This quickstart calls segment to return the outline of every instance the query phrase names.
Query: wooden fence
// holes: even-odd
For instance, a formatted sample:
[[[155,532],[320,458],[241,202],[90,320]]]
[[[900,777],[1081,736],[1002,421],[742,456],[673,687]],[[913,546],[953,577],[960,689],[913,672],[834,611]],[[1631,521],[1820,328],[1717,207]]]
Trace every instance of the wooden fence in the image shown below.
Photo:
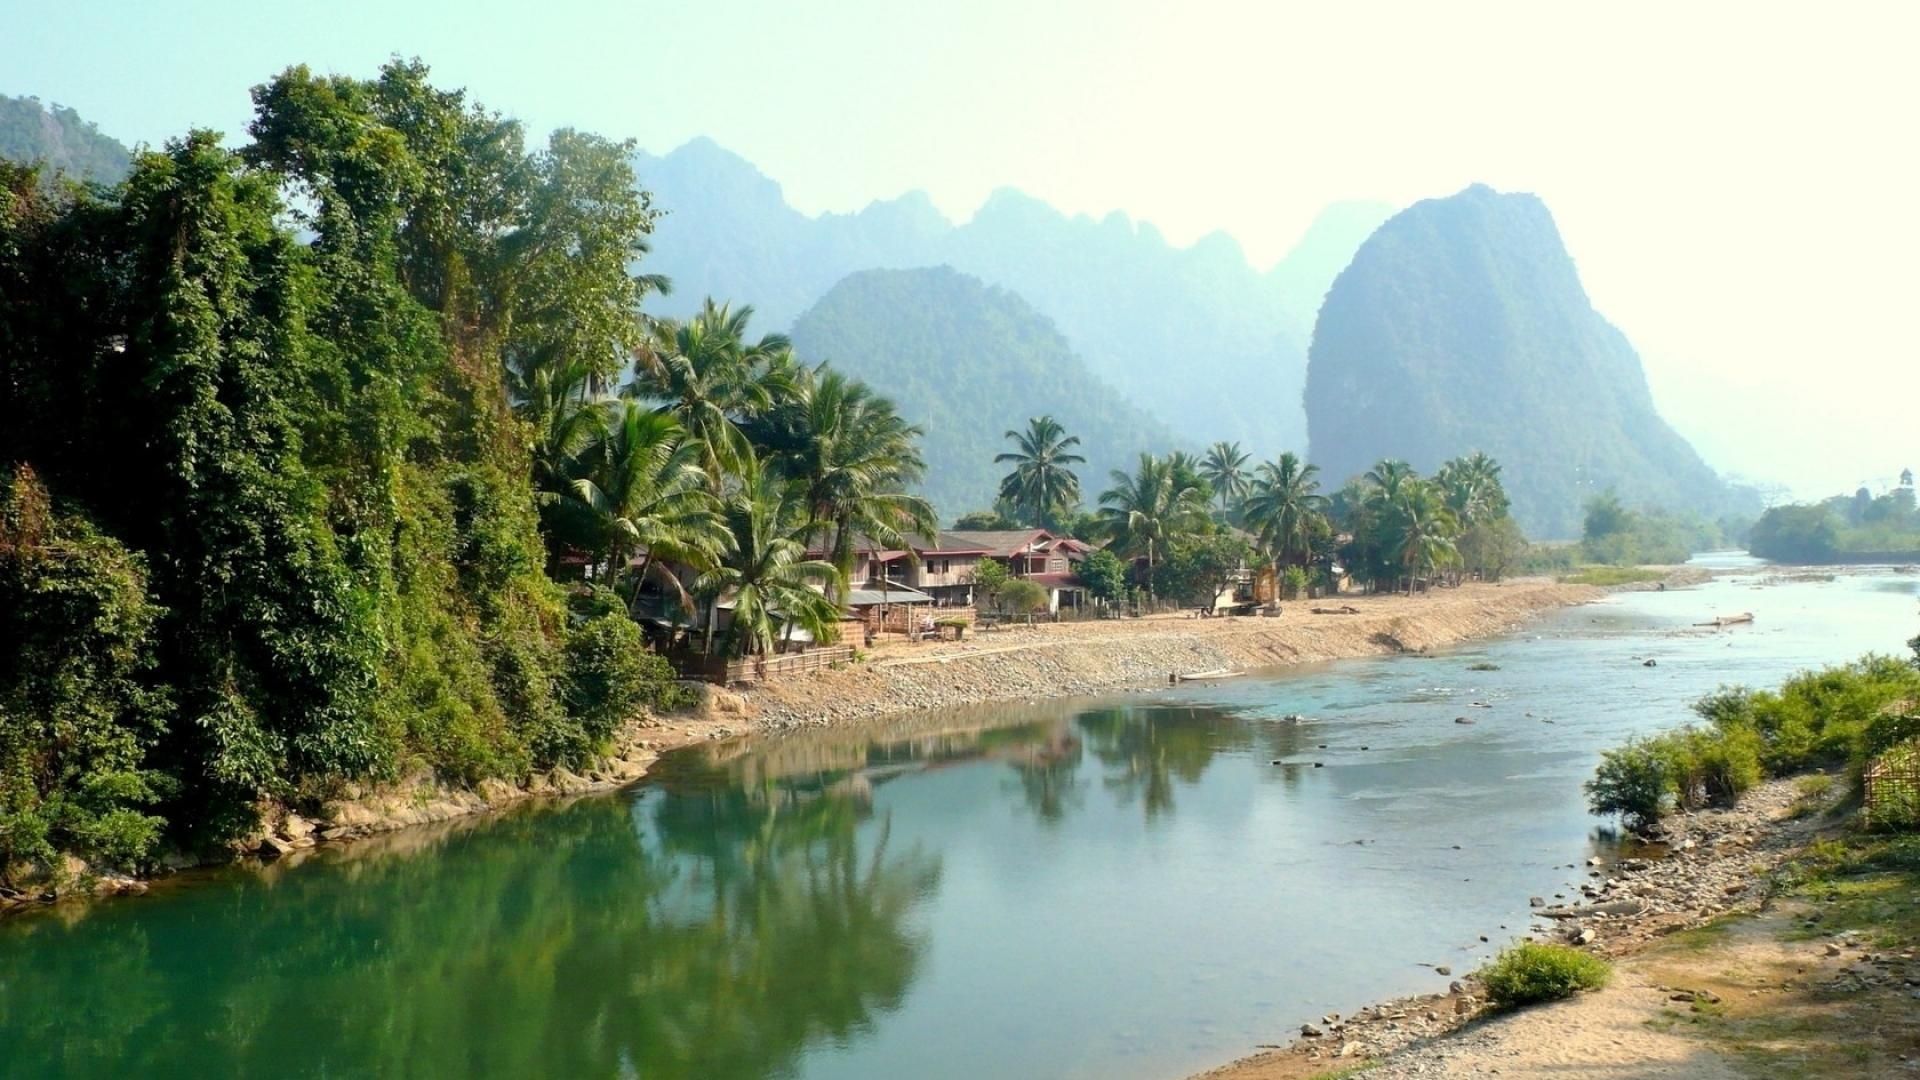
[[[835,644],[793,653],[730,658],[694,652],[676,651],[663,654],[682,676],[724,685],[747,684],[794,677],[850,662],[854,656],[852,646]]]
[[[1920,825],[1920,739],[1897,747],[1871,762],[1865,772],[1863,810],[1867,823],[1875,828],[1914,828]]]

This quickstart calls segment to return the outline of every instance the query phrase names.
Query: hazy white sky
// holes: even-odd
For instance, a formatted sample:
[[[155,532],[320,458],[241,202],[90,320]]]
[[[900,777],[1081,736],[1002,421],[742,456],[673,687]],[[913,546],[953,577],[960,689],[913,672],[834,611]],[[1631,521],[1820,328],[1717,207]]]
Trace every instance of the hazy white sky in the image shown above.
[[[1071,211],[1126,210],[1181,242],[1224,229],[1264,268],[1283,252],[1322,204],[1347,197],[1409,202],[1479,182],[1541,194],[1556,215],[1595,302],[1641,348],[1660,407],[1716,466],[1817,494],[1885,480],[1920,458],[1910,419],[1920,390],[1920,148],[1915,148],[1920,4],[1150,3],[1129,0],[789,3],[585,0],[256,4],[207,0],[92,0],[27,6],[0,19],[0,90],[70,104],[122,139],[157,141],[195,123],[237,132],[247,116],[246,88],[291,62],[364,75],[391,53],[423,56],[439,76],[540,129],[571,123],[663,151],[702,133],[756,161],[803,210],[846,210],[917,187],[962,219],[996,186],[1017,186]]]

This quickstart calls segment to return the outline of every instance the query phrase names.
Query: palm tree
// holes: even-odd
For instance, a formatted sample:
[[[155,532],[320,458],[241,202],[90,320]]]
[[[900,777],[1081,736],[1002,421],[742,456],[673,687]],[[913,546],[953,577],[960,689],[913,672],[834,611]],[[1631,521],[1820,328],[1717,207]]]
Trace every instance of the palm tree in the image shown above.
[[[1370,487],[1368,499],[1377,504],[1391,505],[1398,499],[1404,486],[1411,481],[1417,480],[1417,476],[1409,464],[1400,460],[1384,459],[1378,463],[1365,474],[1363,479]]]
[[[1085,457],[1071,451],[1081,442],[1077,436],[1067,436],[1061,424],[1050,415],[1030,419],[1025,433],[1007,430],[1004,437],[1015,442],[1017,450],[996,455],[995,463],[1014,463],[1015,467],[1000,483],[999,496],[1021,510],[1033,524],[1053,528],[1061,516],[1080,501],[1079,477],[1068,466],[1085,463]]]
[[[1459,524],[1435,485],[1412,477],[1397,488],[1397,496],[1388,507],[1389,549],[1399,564],[1406,579],[1408,595],[1412,594],[1415,579],[1424,571],[1429,572],[1451,561],[1457,549],[1454,538],[1457,534]]]
[[[839,574],[835,594],[842,597],[851,580],[857,537],[864,536],[883,546],[912,549],[912,537],[931,538],[939,525],[934,510],[924,498],[902,491],[925,473],[917,442],[922,430],[900,418],[891,401],[874,393],[865,383],[822,366],[798,371],[791,398],[770,417],[767,439],[776,445],[781,472],[801,487],[812,536],[822,536],[829,541],[829,558]]]
[[[1213,489],[1220,502],[1221,511],[1225,513],[1230,504],[1238,502],[1246,497],[1250,487],[1245,466],[1250,457],[1241,450],[1238,442],[1217,441],[1209,448],[1200,465],[1200,475]]]
[[[745,305],[737,311],[708,299],[695,317],[683,323],[665,319],[655,325],[645,346],[635,354],[635,376],[627,389],[630,396],[664,404],[678,420],[699,451],[711,491],[719,492],[722,478],[734,470],[751,452],[738,422],[764,414],[790,386],[793,373],[790,341],[783,335],[767,335],[749,345],[745,331],[754,309]]]
[[[1459,519],[1462,526],[1467,527],[1504,516],[1508,512],[1509,503],[1500,480],[1501,467],[1497,461],[1482,451],[1468,457],[1450,460],[1442,465],[1435,478],[1440,486],[1448,506]]]
[[[797,628],[806,630],[817,642],[829,639],[837,625],[840,609],[815,586],[824,587],[837,579],[836,567],[825,561],[807,560],[805,536],[811,525],[801,485],[787,483],[773,470],[762,467],[750,452],[741,462],[737,487],[726,500],[722,515],[731,541],[720,564],[699,578],[695,591],[715,603],[729,596],[733,602],[732,622],[725,643],[725,652],[737,656],[769,652],[780,634]],[[710,610],[708,642],[711,647],[714,624]]]
[[[604,434],[609,413],[603,401],[590,398],[592,372],[588,364],[545,362],[531,354],[514,359],[507,368],[507,388],[516,415],[532,428],[534,485],[537,492],[557,499],[570,493],[581,455]]]
[[[1172,540],[1204,530],[1209,525],[1208,496],[1203,481],[1183,470],[1173,454],[1164,459],[1142,453],[1135,474],[1113,469],[1110,475],[1114,487],[1100,494],[1099,526],[1110,539],[1117,555],[1146,557],[1149,575]]]
[[[684,438],[684,430],[666,410],[650,410],[634,402],[622,402],[588,456],[593,463],[589,474],[571,482],[572,494],[590,513],[611,577],[620,574],[630,551],[642,552],[635,580],[635,595],[649,573],[664,569],[661,559],[699,568],[715,566],[728,542],[706,476],[698,462],[698,448]],[[667,581],[686,598],[677,577],[661,575]]]
[[[1259,465],[1245,504],[1246,522],[1279,564],[1305,566],[1311,557],[1313,537],[1325,528],[1327,499],[1319,493],[1318,466],[1304,463],[1292,452],[1284,452],[1277,460]]]

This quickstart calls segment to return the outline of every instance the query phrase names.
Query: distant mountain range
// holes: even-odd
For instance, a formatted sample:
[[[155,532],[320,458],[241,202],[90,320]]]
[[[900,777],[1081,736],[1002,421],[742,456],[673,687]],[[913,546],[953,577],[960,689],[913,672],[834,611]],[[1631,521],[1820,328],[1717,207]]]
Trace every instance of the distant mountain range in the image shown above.
[[[790,207],[776,182],[709,139],[697,139],[662,157],[637,155],[638,177],[664,211],[646,268],[674,279],[674,294],[653,304],[663,314],[688,314],[707,296],[755,305],[757,330],[791,329],[803,360],[829,359],[893,397],[903,414],[926,427],[927,491],[947,516],[992,502],[1003,431],[1050,411],[1081,437],[1091,462],[1081,473],[1089,502],[1136,452],[1235,440],[1258,457],[1304,446],[1335,484],[1390,456],[1427,470],[1455,455],[1482,449],[1502,460],[1518,517],[1534,536],[1575,536],[1584,499],[1611,487],[1630,503],[1716,512],[1758,510],[1750,494],[1730,489],[1658,415],[1633,346],[1591,306],[1547,208],[1536,198],[1475,187],[1395,213],[1382,203],[1339,203],[1326,208],[1292,251],[1268,272],[1255,271],[1231,237],[1215,233],[1184,249],[1124,215],[1070,216],[1012,188],[995,192],[968,223],[949,222],[921,191],[874,203],[857,213],[810,216]],[[112,183],[127,174],[131,153],[71,110],[28,97],[0,97],[0,158],[44,162],[68,176]]]
[[[903,416],[923,428],[922,453],[930,467],[922,490],[947,520],[969,510],[991,507],[1006,466],[993,463],[995,455],[1010,448],[1003,432],[1024,428],[1029,417],[1052,413],[1070,433],[1081,436],[1086,465],[1077,467],[1088,503],[1107,487],[1108,470],[1129,466],[1139,452],[1163,452],[1178,441],[1165,425],[1096,379],[1051,322],[1018,295],[947,267],[864,271],[846,276],[795,322],[791,333],[798,355],[857,376],[894,401]]]
[[[1450,457],[1479,450],[1500,459],[1516,516],[1532,536],[1577,537],[1586,499],[1612,488],[1629,504],[1693,509],[1709,515],[1759,507],[1729,487],[1656,411],[1638,355],[1623,334],[1593,309],[1546,205],[1530,194],[1503,194],[1478,184],[1448,198],[1423,201],[1392,217],[1363,243],[1324,300],[1311,347],[1306,399],[1311,457],[1331,479],[1342,480],[1384,458],[1402,458],[1425,472]]]
[[[676,293],[656,307],[670,314],[691,313],[707,295],[752,303],[766,328],[783,328],[842,278],[859,270],[947,265],[1012,290],[1050,317],[1093,374],[1194,445],[1228,438],[1263,456],[1304,445],[1304,348],[1321,295],[1367,233],[1392,212],[1385,204],[1343,203],[1327,210],[1290,257],[1265,274],[1251,268],[1235,240],[1217,232],[1186,248],[1172,246],[1152,225],[1115,213],[1098,220],[1065,214],[1012,188],[997,191],[965,225],[949,222],[920,191],[873,204],[856,213],[809,216],[789,206],[779,186],[744,159],[705,139],[695,139],[664,157],[638,156],[639,179],[668,214],[658,225],[649,268],[673,278]]]
[[[113,184],[127,175],[132,157],[127,147],[99,131],[74,110],[58,105],[46,107],[37,98],[0,96],[0,158],[20,162],[38,162],[68,177]]]

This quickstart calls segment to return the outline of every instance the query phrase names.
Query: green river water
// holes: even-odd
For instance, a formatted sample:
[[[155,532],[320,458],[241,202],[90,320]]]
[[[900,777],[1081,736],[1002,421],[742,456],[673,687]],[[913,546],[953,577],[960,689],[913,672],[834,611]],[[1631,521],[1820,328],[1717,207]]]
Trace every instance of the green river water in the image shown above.
[[[700,748],[670,756],[647,783],[624,792],[382,837],[274,865],[187,875],[146,897],[0,919],[0,1076],[849,1077],[1175,1077],[1285,1039],[1304,1019],[1447,983],[1423,964],[1467,969],[1528,926],[1527,896],[1568,890],[1583,859],[1612,841],[1584,811],[1579,787],[1605,745],[1686,720],[1686,702],[1722,683],[1772,684],[1803,666],[1901,650],[1916,630],[1920,575],[1856,571],[1825,582],[1771,583],[1759,568],[1696,589],[1626,594],[1442,656],[1352,661],[1185,689],[912,717],[893,727]],[[1717,633],[1687,625],[1716,613],[1750,610],[1757,623]]]

